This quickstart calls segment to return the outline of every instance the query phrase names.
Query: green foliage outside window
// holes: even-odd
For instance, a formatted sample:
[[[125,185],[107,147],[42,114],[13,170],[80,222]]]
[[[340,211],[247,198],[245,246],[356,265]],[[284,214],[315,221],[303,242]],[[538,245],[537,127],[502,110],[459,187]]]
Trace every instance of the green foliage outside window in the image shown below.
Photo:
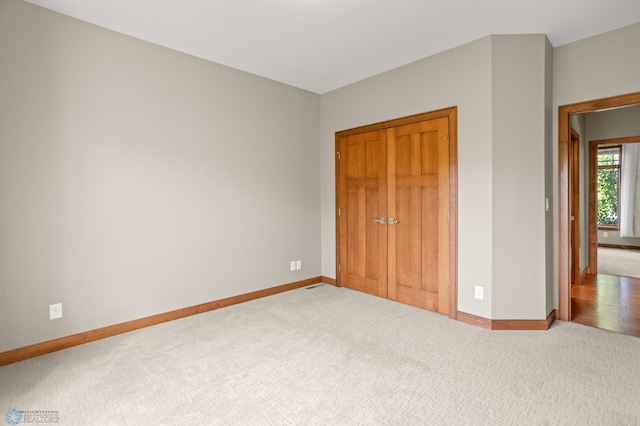
[[[597,204],[597,219],[598,225],[607,225],[618,226],[618,202],[620,162],[620,147],[608,148],[600,149],[598,155],[597,186],[597,193],[598,197]]]
[[[618,169],[599,169],[597,174],[598,196],[597,215],[598,225],[618,225]]]

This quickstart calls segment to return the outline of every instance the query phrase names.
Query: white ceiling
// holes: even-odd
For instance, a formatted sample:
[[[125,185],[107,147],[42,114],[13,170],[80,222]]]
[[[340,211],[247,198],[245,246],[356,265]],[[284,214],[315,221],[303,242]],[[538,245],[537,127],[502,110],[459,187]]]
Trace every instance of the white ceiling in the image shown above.
[[[491,34],[545,33],[554,47],[635,23],[640,21],[640,1],[636,0],[54,0],[26,0],[32,3],[128,35],[320,94]]]

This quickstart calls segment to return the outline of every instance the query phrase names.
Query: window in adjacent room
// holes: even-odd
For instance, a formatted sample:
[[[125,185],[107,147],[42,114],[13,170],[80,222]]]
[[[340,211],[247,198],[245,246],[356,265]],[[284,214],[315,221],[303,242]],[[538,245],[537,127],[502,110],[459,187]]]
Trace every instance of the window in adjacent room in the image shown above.
[[[597,223],[599,228],[619,228],[619,199],[621,158],[622,154],[620,145],[614,146],[602,146],[598,148],[597,157]]]

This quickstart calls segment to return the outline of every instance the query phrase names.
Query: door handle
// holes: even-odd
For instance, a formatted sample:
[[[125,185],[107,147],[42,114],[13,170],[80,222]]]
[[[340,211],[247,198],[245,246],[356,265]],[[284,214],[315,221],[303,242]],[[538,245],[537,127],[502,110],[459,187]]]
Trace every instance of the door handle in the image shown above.
[[[391,225],[398,224],[399,222],[399,221],[392,217],[388,219],[388,223]]]
[[[384,224],[385,222],[385,218],[380,218],[378,219],[374,219],[373,221],[377,223]]]

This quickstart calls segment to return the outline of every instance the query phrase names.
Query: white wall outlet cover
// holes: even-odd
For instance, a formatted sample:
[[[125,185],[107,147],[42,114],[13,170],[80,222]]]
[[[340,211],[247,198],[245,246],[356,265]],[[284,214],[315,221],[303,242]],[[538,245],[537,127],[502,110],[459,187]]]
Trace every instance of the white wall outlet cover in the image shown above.
[[[483,298],[483,287],[479,286],[475,286],[475,298],[478,299],[482,300]]]
[[[50,319],[51,320],[57,319],[62,317],[62,303],[59,303],[55,304],[49,305],[49,309]]]

